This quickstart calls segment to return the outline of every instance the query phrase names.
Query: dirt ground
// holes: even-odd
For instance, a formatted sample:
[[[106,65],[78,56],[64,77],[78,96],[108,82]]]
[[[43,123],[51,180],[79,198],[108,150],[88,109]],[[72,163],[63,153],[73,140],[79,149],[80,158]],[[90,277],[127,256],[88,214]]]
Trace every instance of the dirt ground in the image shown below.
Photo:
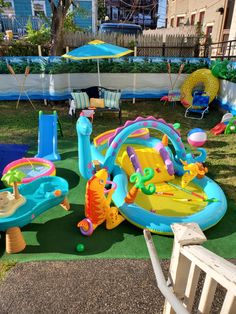
[[[137,313],[141,314],[162,313],[164,299],[157,286],[154,274],[150,260],[112,259],[108,260],[98,259],[100,260],[66,261],[56,261],[19,263],[8,272],[5,278],[0,284],[0,314],[11,313],[81,313],[85,314],[106,313],[125,313],[132,314]],[[219,313],[221,304],[225,294],[224,289],[217,289],[216,295],[211,312],[212,313]],[[161,261],[161,266],[167,276],[169,261]],[[198,297],[200,294],[203,280],[205,276],[201,276],[197,293]]]

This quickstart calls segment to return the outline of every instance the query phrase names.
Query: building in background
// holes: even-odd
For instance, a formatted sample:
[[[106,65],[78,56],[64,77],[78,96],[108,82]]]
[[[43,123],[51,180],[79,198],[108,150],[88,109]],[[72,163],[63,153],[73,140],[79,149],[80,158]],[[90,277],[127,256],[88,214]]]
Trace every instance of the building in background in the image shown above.
[[[158,7],[159,0],[121,0],[123,1],[115,0],[105,0],[106,9],[107,11],[106,13],[109,18],[109,21],[114,22],[134,23],[141,25],[143,29],[149,28],[154,29],[157,27]]]
[[[234,6],[234,8],[232,20],[230,31],[229,36],[229,40],[236,40],[236,6]]]
[[[184,25],[194,25],[199,26],[202,33],[208,36],[211,36],[213,42],[217,42],[229,39],[231,32],[230,32],[232,21],[233,14],[235,11],[235,0],[218,0],[220,1],[212,0],[168,0],[167,7],[167,28],[173,27],[178,27]],[[234,20],[232,24],[235,24],[234,28],[236,31],[236,23]],[[235,30],[234,32],[234,38],[235,36]]]
[[[226,8],[224,12],[224,19],[221,37],[222,41],[229,40],[235,40],[236,38],[236,9],[235,0],[229,0],[225,2],[227,2],[227,6],[224,8]]]
[[[9,3],[9,7],[4,8],[0,18],[1,18],[2,31],[9,29],[13,30],[14,33],[18,33],[20,35],[25,32],[25,27],[30,17],[34,28],[38,29],[42,23],[40,20],[39,16],[43,14],[47,17],[51,17],[51,10],[50,5],[48,0],[6,0],[5,2]],[[79,0],[74,2],[79,4],[80,7],[84,9],[84,13],[78,14],[75,18],[75,23],[82,28],[87,29],[91,29],[92,25],[92,0]]]

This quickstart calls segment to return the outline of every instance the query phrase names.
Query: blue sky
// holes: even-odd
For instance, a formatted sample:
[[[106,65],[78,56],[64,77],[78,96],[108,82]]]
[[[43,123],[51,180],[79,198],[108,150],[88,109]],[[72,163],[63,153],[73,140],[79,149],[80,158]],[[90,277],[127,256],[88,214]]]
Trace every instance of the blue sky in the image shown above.
[[[166,2],[168,1],[164,0],[159,0],[159,7],[158,11],[159,17],[157,24],[157,27],[160,27],[165,26],[166,10]]]

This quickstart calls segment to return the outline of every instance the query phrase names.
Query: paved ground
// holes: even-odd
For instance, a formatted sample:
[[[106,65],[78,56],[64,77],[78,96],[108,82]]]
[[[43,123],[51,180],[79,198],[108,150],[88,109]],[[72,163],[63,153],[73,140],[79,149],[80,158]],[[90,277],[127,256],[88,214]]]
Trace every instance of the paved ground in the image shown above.
[[[18,264],[10,270],[4,281],[0,285],[0,314],[11,313],[78,313],[88,314],[97,313],[125,313],[129,314],[138,313],[161,313],[164,300],[157,287],[154,275],[150,261],[138,260],[93,260],[70,262],[34,262]]]
[[[150,260],[113,259],[115,260],[99,259],[100,260],[66,261],[58,261],[19,263],[9,271],[6,277],[0,284],[0,314],[13,314],[18,313],[22,314],[61,313],[72,313],[95,314],[99,313],[152,314],[157,314],[162,313],[164,299],[157,287],[153,271]],[[224,289],[220,288],[216,292],[211,314],[219,313],[220,309],[225,293]],[[198,301],[201,292],[204,275],[201,275],[197,291],[197,297]],[[169,265],[169,261],[162,261],[161,265],[166,276]],[[196,313],[196,301],[194,313]],[[235,259],[230,261],[236,263]]]

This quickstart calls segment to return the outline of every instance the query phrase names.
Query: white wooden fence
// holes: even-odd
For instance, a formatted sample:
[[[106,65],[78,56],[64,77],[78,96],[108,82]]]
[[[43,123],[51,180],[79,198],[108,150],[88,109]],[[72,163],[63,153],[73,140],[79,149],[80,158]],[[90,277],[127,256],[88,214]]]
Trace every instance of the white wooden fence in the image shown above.
[[[173,224],[172,229],[174,233],[174,242],[167,283],[165,280],[160,265],[155,247],[150,232],[144,229],[144,234],[155,274],[158,286],[160,290],[165,297],[165,301],[163,313],[168,314],[176,313],[179,314],[192,313],[194,302],[198,303],[197,313],[202,314],[211,313],[211,308],[214,300],[216,289],[218,285],[222,286],[226,291],[219,314],[236,314],[236,266],[201,246],[202,243],[206,241],[206,238],[197,224],[193,223],[185,224]],[[201,292],[200,299],[196,301],[196,292],[198,285],[201,272],[205,272],[205,280]]]

